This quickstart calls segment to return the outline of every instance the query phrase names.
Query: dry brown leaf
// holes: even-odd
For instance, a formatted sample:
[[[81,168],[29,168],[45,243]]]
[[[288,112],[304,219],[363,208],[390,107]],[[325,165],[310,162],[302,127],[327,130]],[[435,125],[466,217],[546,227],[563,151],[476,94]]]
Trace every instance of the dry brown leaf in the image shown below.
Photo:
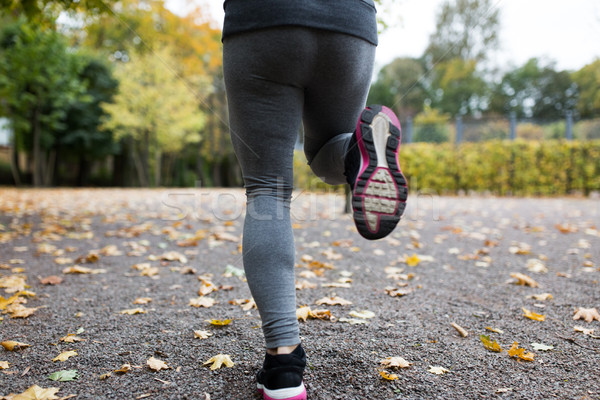
[[[10,304],[3,313],[6,314],[10,314],[11,318],[26,318],[30,316],[36,312],[40,307],[32,308],[28,308],[20,304]]]
[[[385,291],[389,296],[394,297],[400,297],[404,296],[413,292],[413,289],[404,289],[396,287],[387,287],[386,286]]]
[[[316,301],[315,304],[320,305],[325,305],[323,304],[330,305],[350,305],[353,303],[349,301],[344,299],[337,296],[332,296],[334,297],[325,297]]]
[[[150,303],[152,300],[152,298],[146,297],[139,297],[141,298],[136,298],[133,303],[133,304],[138,305],[142,305]]]
[[[155,371],[159,371],[163,369],[170,369],[170,367],[163,361],[159,359],[152,357],[151,358],[147,360],[146,364],[151,370]]]
[[[527,298],[534,299],[534,300],[541,301],[552,300],[553,298],[552,294],[548,293],[544,293],[540,294],[527,296]]]
[[[8,362],[6,361],[0,361],[0,370],[7,369],[11,368],[10,367]]]
[[[332,316],[330,311],[325,309],[319,309],[315,310],[311,310],[309,317],[315,319],[327,320],[331,320]]]
[[[531,247],[530,245],[526,243],[520,242],[521,243],[516,243],[513,245],[509,247],[509,252],[512,254],[523,255],[527,255],[531,253]]]
[[[106,269],[93,269],[76,265],[74,265],[74,266],[63,269],[62,273],[67,274],[99,274],[106,273]]]
[[[297,281],[295,286],[296,288],[296,290],[313,289],[317,287],[317,284],[309,282],[308,280],[304,279],[303,280]],[[307,272],[311,272],[309,271],[304,271]]]
[[[73,259],[68,257],[58,257],[54,259],[54,261],[55,263],[60,265],[71,264],[73,263]]]
[[[158,267],[151,267],[143,269],[140,273],[140,276],[146,276],[151,277],[156,276],[158,275],[160,270],[159,269]]]
[[[211,370],[215,370],[220,368],[224,363],[225,366],[230,368],[234,366],[234,362],[231,359],[229,355],[225,354],[219,354],[215,356],[214,356],[202,364],[205,365],[212,364],[210,368]]]
[[[14,293],[22,291],[27,287],[26,281],[26,277],[19,275],[8,275],[10,276],[0,277],[0,288],[4,288],[6,293]]]
[[[61,342],[70,343],[72,343],[79,342],[87,340],[79,337],[75,334],[68,334],[68,335],[61,338],[60,339]]]
[[[545,320],[545,316],[531,311],[525,308],[522,308],[524,314],[522,315],[525,316],[527,318],[538,321],[543,321]]]
[[[296,315],[298,320],[302,319],[305,323],[308,318],[309,318],[311,310],[310,307],[306,306],[302,307],[301,307],[296,310]]]
[[[57,285],[61,283],[62,283],[63,279],[62,277],[53,275],[42,279],[40,279],[40,282],[45,285]]]
[[[16,351],[32,346],[30,345],[25,343],[14,341],[9,341],[11,340],[7,341],[0,342],[0,345],[4,347],[7,351]]]
[[[201,280],[201,285],[198,291],[198,295],[200,296],[204,296],[218,290],[218,288],[211,282],[207,280]]]
[[[510,276],[518,280],[514,284],[520,285],[529,286],[534,288],[539,287],[539,284],[534,280],[530,277],[524,274],[520,273],[511,273]]]
[[[526,353],[525,354],[525,349],[521,348],[518,347],[518,343],[514,342],[510,349],[508,351],[509,356],[513,357],[517,357],[523,360],[528,361],[533,361],[534,359],[534,354],[530,352]]]
[[[208,308],[213,306],[216,304],[216,300],[208,297],[199,297],[194,299],[190,299],[189,304],[189,306],[196,307],[201,307]]]
[[[132,368],[130,364],[124,364],[120,367],[121,368],[113,371],[118,374],[122,374],[126,373],[132,369],[130,368]]]
[[[194,332],[194,337],[200,339],[206,339],[213,335],[213,334],[207,331],[203,330],[197,330],[195,331]]]
[[[228,233],[222,232],[217,232],[212,235],[215,240],[220,241],[239,242],[239,237]]]
[[[29,387],[26,391],[11,398],[11,400],[56,400],[60,398],[55,395],[61,389],[53,387],[47,388],[43,388],[34,384],[33,386]]]
[[[579,326],[575,326],[574,329],[574,331],[583,333],[585,335],[593,335],[595,329],[589,329]]]
[[[380,361],[380,364],[388,368],[406,368],[411,367],[409,366],[413,364],[400,357],[388,357]]]
[[[128,315],[143,314],[147,313],[147,311],[141,308],[135,308],[133,309],[127,309],[120,311],[120,314]]]
[[[76,356],[79,354],[75,351],[65,351],[60,354],[53,359],[51,360],[54,362],[59,361],[63,362],[69,359],[71,357]]]
[[[588,309],[580,307],[575,310],[574,314],[573,319],[574,320],[584,319],[587,323],[594,321],[592,320],[596,320],[600,321],[600,315],[597,310],[596,308],[590,308]]]

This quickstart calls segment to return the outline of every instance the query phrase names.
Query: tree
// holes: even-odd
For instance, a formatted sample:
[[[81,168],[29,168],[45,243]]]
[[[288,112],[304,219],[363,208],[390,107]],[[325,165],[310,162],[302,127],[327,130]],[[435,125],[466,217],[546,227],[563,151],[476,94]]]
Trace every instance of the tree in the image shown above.
[[[581,116],[585,118],[600,117],[600,59],[596,59],[595,61],[589,64],[572,74],[572,78],[577,85],[579,92],[579,99],[577,105],[577,109]]]
[[[0,34],[0,113],[10,119],[14,134],[14,152],[23,149],[32,154],[33,166],[33,185],[42,186],[50,183],[57,153],[50,151],[55,141],[55,132],[63,127],[66,110],[75,102],[87,100],[84,95],[85,87],[77,77],[83,66],[77,54],[69,50],[64,39],[56,32],[28,24],[21,18],[16,22],[5,27]],[[13,175],[17,184],[20,180],[18,169],[13,161]]]
[[[97,14],[104,13],[110,10],[111,3],[116,0],[0,0],[0,15],[10,15],[14,16],[25,15],[27,19],[33,22],[49,22],[52,24],[61,11],[84,11],[91,14]]]
[[[440,143],[448,141],[449,137],[447,127],[450,117],[448,114],[440,113],[440,111],[432,108],[428,105],[426,105],[422,113],[418,114],[415,120],[416,130],[414,140],[416,142],[427,142]]]
[[[198,142],[200,138],[198,132],[203,126],[204,118],[197,106],[197,101],[191,90],[181,78],[178,71],[174,69],[177,64],[175,59],[166,48],[156,49],[153,54],[132,52],[130,61],[117,65],[116,76],[120,83],[118,91],[114,98],[114,103],[105,104],[103,108],[110,116],[103,124],[104,129],[112,130],[117,137],[131,137],[136,143],[134,154],[134,161],[140,183],[144,186],[161,184],[161,166],[163,153],[172,155],[181,150],[188,143]],[[154,171],[153,177],[150,170]]]
[[[484,108],[484,104],[482,100],[486,93],[486,84],[484,80],[477,71],[477,62],[474,60],[463,60],[459,58],[456,58],[437,64],[434,69],[432,87],[436,89],[433,96],[432,103],[434,107],[439,109],[454,116],[467,114],[476,115]]]
[[[425,56],[432,65],[441,62],[455,59],[483,61],[487,59],[489,52],[497,48],[499,41],[498,37],[499,23],[499,11],[492,0],[457,0],[444,2],[436,18],[436,30],[430,37],[429,44],[425,52]]]
[[[423,64],[418,59],[408,58],[397,58],[389,64],[383,67],[379,72],[377,81],[372,86],[369,95],[368,104],[386,104],[392,106],[402,121],[408,117],[413,117],[423,110],[424,104],[427,97],[427,92],[423,82],[425,71]]]
[[[553,63],[549,62],[544,65],[538,58],[532,58],[521,67],[506,73],[499,84],[495,87],[491,102],[490,109],[499,113],[504,114],[515,112],[518,118],[536,118],[553,120],[563,117],[566,111],[575,111],[578,100],[578,88],[567,71],[555,71]]]

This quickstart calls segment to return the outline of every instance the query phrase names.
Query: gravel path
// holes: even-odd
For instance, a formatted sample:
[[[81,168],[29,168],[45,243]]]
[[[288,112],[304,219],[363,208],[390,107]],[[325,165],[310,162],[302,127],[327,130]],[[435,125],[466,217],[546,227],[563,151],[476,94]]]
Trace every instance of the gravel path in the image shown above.
[[[359,237],[349,216],[341,214],[344,203],[342,196],[295,193],[293,208],[297,255],[298,305],[329,311],[332,320],[308,319],[301,323],[301,336],[310,361],[305,377],[309,399],[600,399],[600,321],[573,320],[575,309],[600,309],[600,201],[589,199],[527,199],[484,197],[410,197],[405,217],[391,237],[373,243]],[[239,239],[242,229],[244,196],[241,190],[18,190],[0,187],[0,288],[0,296],[7,299],[20,289],[18,277],[22,277],[36,297],[17,296],[28,303],[7,306],[0,325],[0,341],[18,341],[32,346],[14,352],[0,348],[0,400],[35,386],[60,388],[56,398],[97,399],[256,399],[254,375],[264,355],[258,311],[242,309],[251,296],[243,278]],[[235,365],[213,370],[202,364],[217,354],[228,354]],[[60,370],[77,370],[77,380],[54,383],[47,376]],[[402,369],[385,368],[380,362],[389,357],[401,357],[412,365]],[[512,343],[534,354],[533,362],[508,355]],[[486,350],[479,335],[487,335],[503,349],[502,353]],[[352,305],[316,305],[317,300],[338,296]],[[514,284],[513,272],[526,275],[540,287]],[[8,311],[22,308],[38,308],[27,318],[12,318]],[[164,361],[170,368],[154,372],[146,364],[151,357]],[[191,307],[189,299],[216,300],[214,307]],[[98,273],[75,274],[63,272],[76,264]],[[545,316],[544,322],[524,318],[523,308]],[[68,350],[78,353],[62,363],[51,359]],[[69,343],[60,340],[73,333],[83,341]],[[215,326],[206,321],[231,319],[227,326]],[[396,380],[384,380],[379,371],[398,375]],[[194,330],[213,334],[206,339],[195,338]],[[552,299],[530,299],[530,295],[552,294]],[[138,308],[146,313],[127,315],[120,312]],[[51,275],[62,278],[59,284],[46,284]],[[466,329],[468,336],[463,338],[451,323]],[[445,374],[430,373],[430,367],[446,368]],[[148,304],[133,304],[139,298],[151,298]],[[131,367],[126,373],[117,373],[126,363]],[[534,344],[553,346],[544,352]],[[199,289],[213,292],[199,297]]]

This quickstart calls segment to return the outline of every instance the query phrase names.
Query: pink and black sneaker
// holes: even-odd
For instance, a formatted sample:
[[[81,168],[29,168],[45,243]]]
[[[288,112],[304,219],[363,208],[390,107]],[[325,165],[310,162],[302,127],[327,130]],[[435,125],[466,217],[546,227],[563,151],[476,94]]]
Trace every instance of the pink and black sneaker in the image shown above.
[[[366,107],[362,112],[351,140],[345,161],[346,175],[352,190],[352,203],[354,220],[359,233],[367,239],[373,240],[382,238],[391,233],[399,221],[405,209],[408,191],[407,183],[398,163],[398,153],[401,141],[401,128],[397,117],[389,108],[379,105]]]
[[[306,354],[300,344],[293,352],[289,354],[271,355],[267,353],[262,367],[257,374],[257,389],[263,396],[263,400],[306,400],[307,396],[303,381],[303,374],[306,364]]]

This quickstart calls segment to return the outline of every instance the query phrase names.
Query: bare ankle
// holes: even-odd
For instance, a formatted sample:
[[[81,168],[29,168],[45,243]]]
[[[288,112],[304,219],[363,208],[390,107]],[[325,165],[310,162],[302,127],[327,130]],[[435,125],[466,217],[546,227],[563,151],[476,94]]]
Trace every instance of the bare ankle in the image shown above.
[[[297,345],[289,346],[283,346],[275,348],[267,349],[267,353],[271,355],[289,354],[293,352],[298,346],[298,343]]]

